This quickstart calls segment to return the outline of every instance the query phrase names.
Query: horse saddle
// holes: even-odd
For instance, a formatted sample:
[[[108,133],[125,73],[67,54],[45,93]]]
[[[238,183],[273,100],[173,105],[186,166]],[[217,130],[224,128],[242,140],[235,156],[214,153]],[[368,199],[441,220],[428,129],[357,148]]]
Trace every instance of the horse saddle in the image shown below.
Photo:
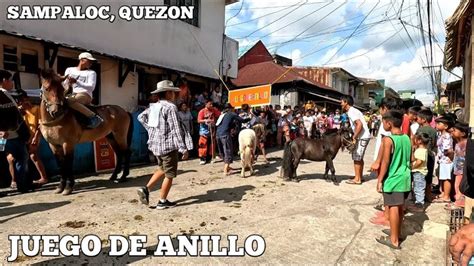
[[[70,112],[71,110],[73,114],[76,119],[82,127],[86,127],[89,125],[90,121],[90,119],[78,111],[71,108],[69,108]],[[98,114],[96,110],[100,107],[97,105],[83,105],[87,108],[96,114]]]

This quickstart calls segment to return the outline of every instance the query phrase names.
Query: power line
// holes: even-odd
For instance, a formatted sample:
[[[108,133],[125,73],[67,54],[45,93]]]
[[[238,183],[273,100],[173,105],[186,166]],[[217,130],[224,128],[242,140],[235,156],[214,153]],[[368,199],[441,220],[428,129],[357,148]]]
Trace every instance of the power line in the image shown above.
[[[258,20],[264,17],[265,17],[278,13],[287,9],[288,8],[282,8],[282,9],[272,12],[268,13],[258,17],[245,21],[229,25],[226,27],[231,27],[244,24]],[[295,6],[299,4],[296,4],[292,6]]]
[[[250,10],[267,9],[284,8],[286,8],[294,6],[295,5],[281,5],[279,6],[271,6],[253,7],[246,8],[243,10]],[[319,1],[317,2],[312,2],[306,3],[303,5],[312,5],[324,3],[327,1]],[[229,8],[226,10],[237,10],[240,8]]]
[[[315,22],[291,39],[280,44],[275,50],[276,51],[283,46],[295,40],[304,33],[326,18],[344,5],[347,2],[343,2],[343,3],[324,16],[320,19]]]
[[[226,26],[228,22],[239,15],[242,10],[242,8],[244,5],[244,0],[242,0],[242,4],[241,4],[240,8],[236,14],[228,19],[225,23]]]
[[[367,14],[349,37],[350,38],[347,38],[343,45],[337,50],[325,64],[326,64],[334,58],[338,52],[342,50],[345,46],[349,40],[354,34],[357,30],[363,23],[368,16],[373,12],[380,2],[380,0],[378,0],[377,4],[372,8],[368,14]]]
[[[299,5],[293,9],[286,13],[282,16],[275,20],[269,23],[264,26],[253,31],[245,37],[243,38],[247,38],[249,37],[256,32],[257,32],[267,27],[284,18],[288,15],[297,10],[298,9],[304,5],[302,4]],[[307,0],[304,1],[307,2]]]

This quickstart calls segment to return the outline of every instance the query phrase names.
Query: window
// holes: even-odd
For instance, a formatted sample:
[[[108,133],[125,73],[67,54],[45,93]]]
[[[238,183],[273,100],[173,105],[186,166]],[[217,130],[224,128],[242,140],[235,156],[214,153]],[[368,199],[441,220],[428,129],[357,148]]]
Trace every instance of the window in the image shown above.
[[[22,49],[21,58],[21,64],[22,68],[21,70],[28,73],[38,73],[38,55],[36,51],[32,50],[30,50]]]
[[[164,0],[164,5],[171,6],[194,6],[193,15],[193,19],[182,19],[182,21],[183,21],[194,26],[199,27],[199,16],[200,0]]]
[[[3,50],[3,61],[4,69],[7,70],[14,71],[18,71],[18,64],[17,51],[17,47],[10,46],[4,45]]]

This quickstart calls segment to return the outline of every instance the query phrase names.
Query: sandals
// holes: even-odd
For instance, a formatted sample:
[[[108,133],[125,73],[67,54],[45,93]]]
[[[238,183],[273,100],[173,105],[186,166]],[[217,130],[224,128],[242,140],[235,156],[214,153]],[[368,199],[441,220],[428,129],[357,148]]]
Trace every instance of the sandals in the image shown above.
[[[449,200],[444,199],[439,197],[439,198],[434,199],[432,202],[433,203],[451,203],[451,200],[447,199]]]
[[[348,184],[355,185],[362,185],[362,182],[355,182],[355,181],[351,179],[352,180],[348,180],[344,183]]]
[[[390,237],[386,236],[382,236],[380,237],[375,239],[378,243],[382,244],[391,248],[391,249],[400,250],[401,248],[400,246],[396,246],[391,242]]]
[[[392,235],[391,234],[391,233],[390,229],[383,229],[382,232],[388,236]],[[401,242],[407,239],[405,238],[407,237],[399,237],[399,241]]]

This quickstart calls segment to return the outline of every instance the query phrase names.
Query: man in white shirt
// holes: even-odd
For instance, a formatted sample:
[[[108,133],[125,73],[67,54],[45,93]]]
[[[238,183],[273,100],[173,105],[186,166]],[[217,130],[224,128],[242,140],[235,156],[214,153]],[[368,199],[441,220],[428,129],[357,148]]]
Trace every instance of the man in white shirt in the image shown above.
[[[356,148],[352,154],[352,158],[354,162],[354,166],[355,174],[354,179],[349,180],[345,183],[351,184],[355,184],[360,185],[362,182],[362,177],[364,165],[364,155],[368,144],[370,140],[370,132],[363,114],[360,111],[353,107],[354,101],[352,97],[348,95],[341,96],[341,104],[342,110],[346,112],[350,122],[353,132],[353,142],[356,146]]]
[[[85,105],[91,104],[93,97],[93,92],[95,88],[97,76],[95,71],[91,70],[92,63],[97,60],[89,53],[85,52],[79,55],[79,64],[75,67],[70,67],[66,69],[65,74],[66,79],[64,85],[72,87],[72,96],[67,96],[68,105],[73,109],[81,113],[90,119],[90,123],[86,126],[90,128],[96,128],[103,122],[102,118],[87,108]]]

